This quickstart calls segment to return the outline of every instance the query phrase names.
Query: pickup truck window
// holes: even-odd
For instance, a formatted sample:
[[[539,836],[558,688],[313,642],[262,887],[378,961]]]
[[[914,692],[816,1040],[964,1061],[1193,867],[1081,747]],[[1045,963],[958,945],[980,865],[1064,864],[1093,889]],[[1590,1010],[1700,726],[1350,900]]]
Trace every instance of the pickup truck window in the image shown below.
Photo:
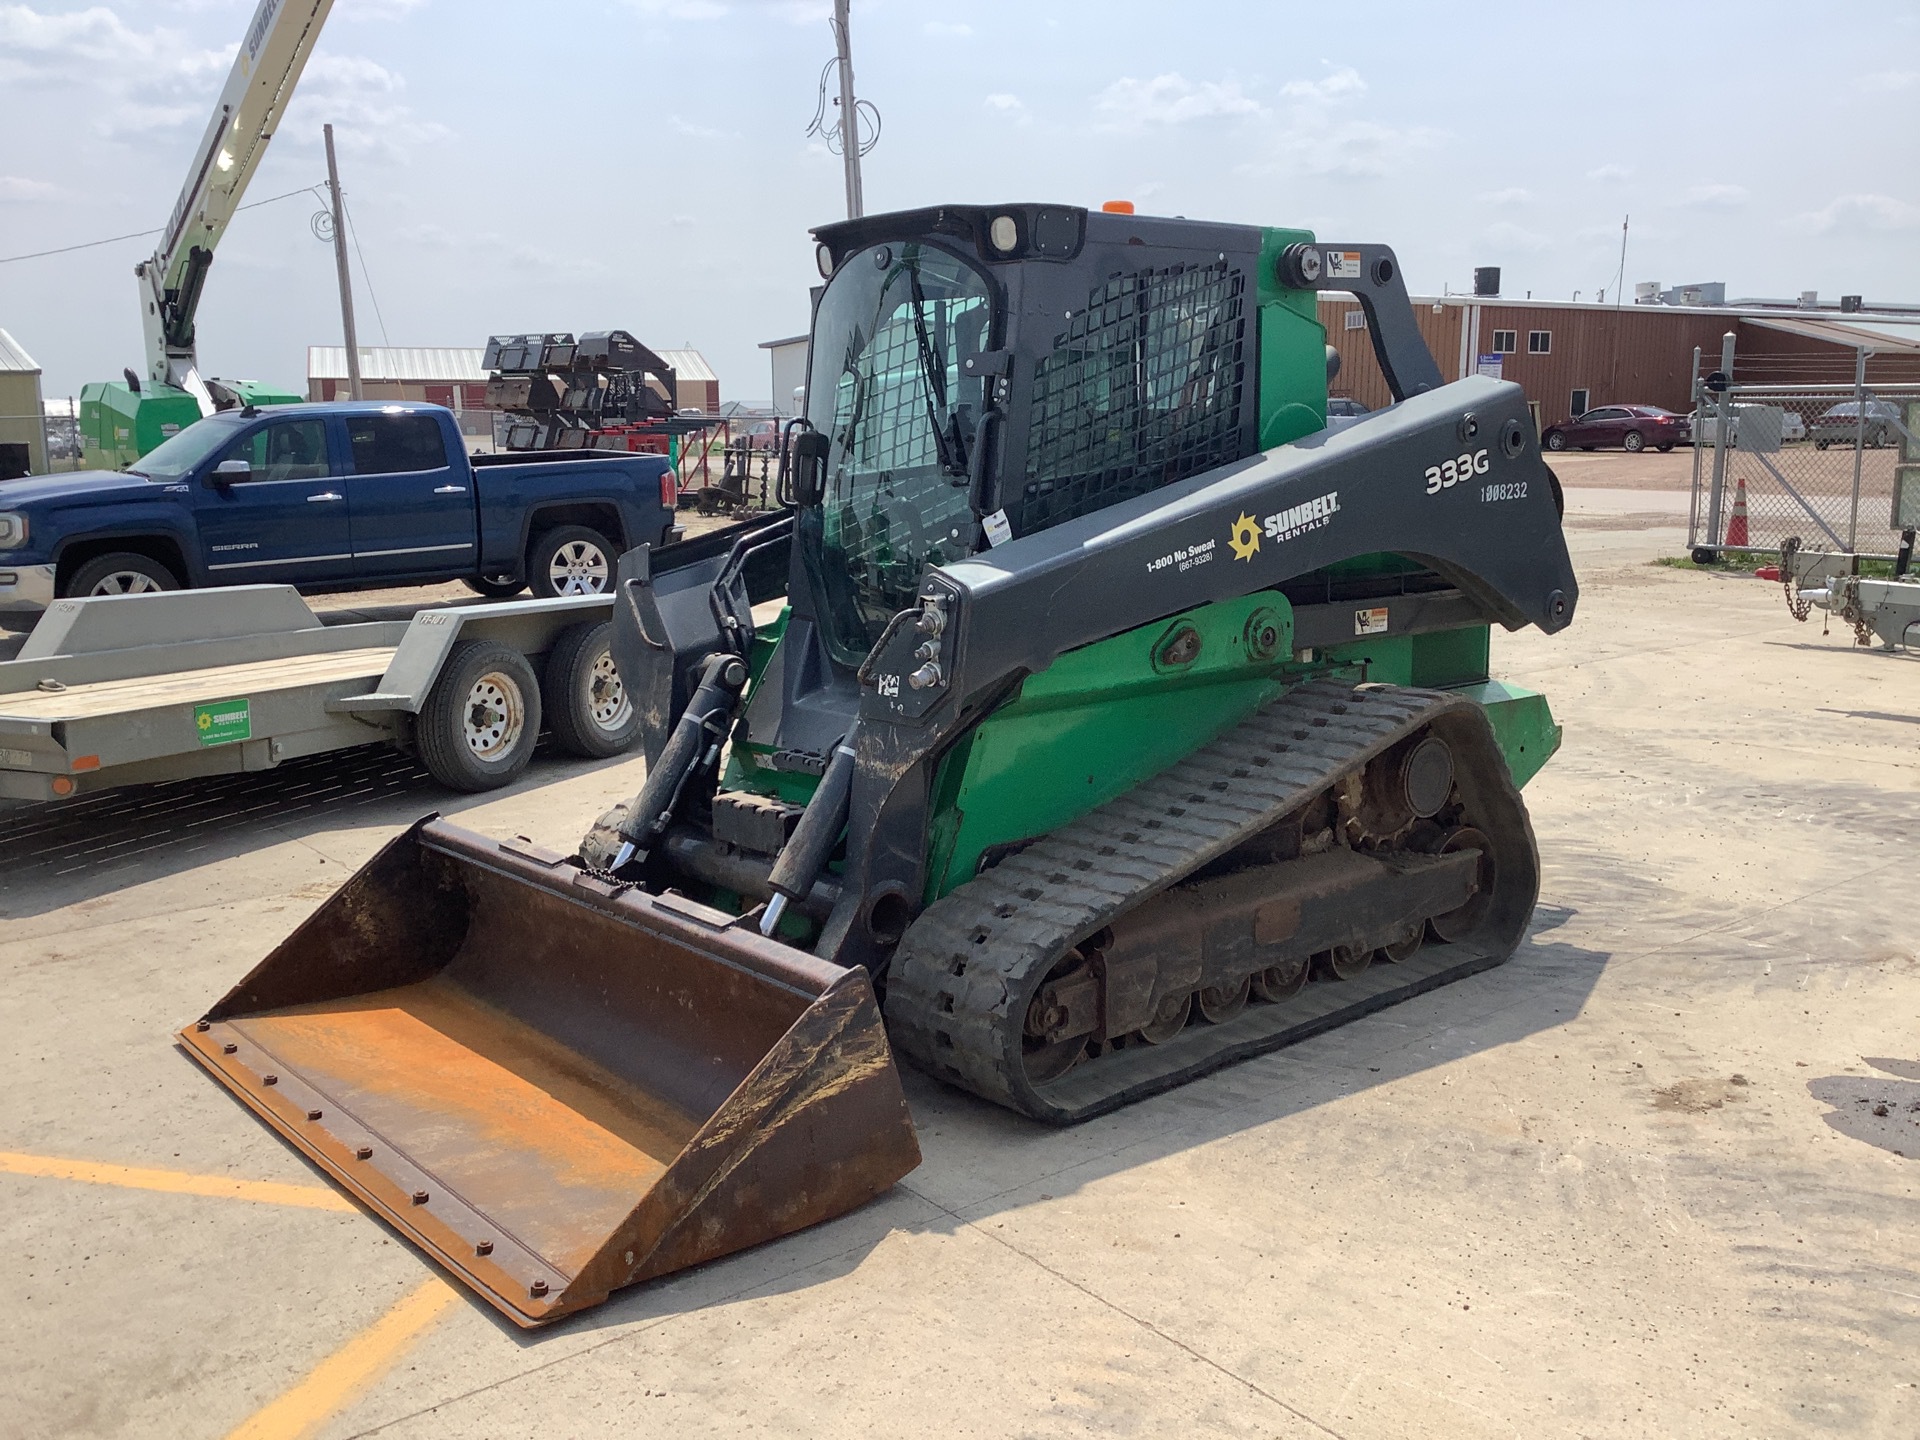
[[[413,472],[445,468],[448,464],[446,446],[439,423],[430,415],[362,415],[349,418],[349,432],[355,473],[363,475]]]
[[[251,464],[253,481],[274,481],[325,478],[329,473],[325,425],[323,420],[288,420],[271,423],[237,440],[221,455],[220,461],[242,460]]]
[[[235,422],[227,416],[215,416],[189,425],[161,444],[128,469],[130,473],[161,483],[179,481],[191,473],[214,451],[227,443],[236,428]]]

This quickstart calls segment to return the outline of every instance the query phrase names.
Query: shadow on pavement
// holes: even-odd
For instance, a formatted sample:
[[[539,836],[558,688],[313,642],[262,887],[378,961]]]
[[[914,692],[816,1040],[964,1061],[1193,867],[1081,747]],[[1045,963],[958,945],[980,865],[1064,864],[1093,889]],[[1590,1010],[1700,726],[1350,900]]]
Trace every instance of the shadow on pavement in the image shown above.
[[[563,757],[544,740],[530,768],[514,785],[474,796],[442,789],[415,759],[382,743],[289,761],[271,770],[124,787],[53,804],[0,809],[0,921],[41,915],[138,883],[161,878],[324,829],[364,826],[401,827],[433,810],[450,815],[587,769],[589,763]],[[539,837],[551,846],[558,837]]]

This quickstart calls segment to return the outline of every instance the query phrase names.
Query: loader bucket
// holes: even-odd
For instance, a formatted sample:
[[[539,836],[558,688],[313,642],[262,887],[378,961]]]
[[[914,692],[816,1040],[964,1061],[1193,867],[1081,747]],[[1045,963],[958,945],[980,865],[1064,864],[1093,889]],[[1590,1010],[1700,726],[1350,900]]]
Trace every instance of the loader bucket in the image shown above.
[[[919,1163],[919,1150],[868,977],[794,951],[703,905],[613,886],[530,844],[495,842],[430,817],[387,846],[181,1039],[194,1059],[341,1184],[520,1326],[534,1327],[603,1301],[614,1289],[706,1261],[839,1215],[884,1191]]]

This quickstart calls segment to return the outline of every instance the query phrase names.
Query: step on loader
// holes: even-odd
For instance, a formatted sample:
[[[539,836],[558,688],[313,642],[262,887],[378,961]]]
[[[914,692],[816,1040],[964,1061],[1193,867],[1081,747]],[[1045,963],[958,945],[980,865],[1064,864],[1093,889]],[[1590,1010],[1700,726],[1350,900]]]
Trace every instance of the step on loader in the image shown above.
[[[920,209],[824,226],[805,415],[785,427],[781,513],[619,566],[614,655],[645,726],[646,782],[566,855],[428,819],[395,841],[181,1038],[194,1057],[333,1177],[520,1325],[543,1325],[639,1281],[813,1224],[880,1194],[919,1161],[894,1059],[1040,1121],[1075,1122],[1500,964],[1522,939],[1540,884],[1535,842],[1519,791],[1560,742],[1544,698],[1489,675],[1490,627],[1563,629],[1577,603],[1558,493],[1518,386],[1478,376],[1442,383],[1389,250],[1286,231],[1041,205]],[[1338,432],[1324,427],[1333,358],[1316,308],[1321,291],[1341,291],[1360,314],[1395,403]]]

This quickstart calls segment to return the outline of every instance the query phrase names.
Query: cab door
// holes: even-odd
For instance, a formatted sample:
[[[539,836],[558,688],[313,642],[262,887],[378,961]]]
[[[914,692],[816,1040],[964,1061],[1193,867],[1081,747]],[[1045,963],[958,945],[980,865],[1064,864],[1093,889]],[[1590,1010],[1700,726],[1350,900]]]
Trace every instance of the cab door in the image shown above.
[[[347,414],[342,419],[351,470],[346,477],[355,575],[365,577],[468,573],[477,565],[477,524],[472,472],[463,455],[450,452],[445,433],[436,416],[397,409]]]
[[[236,437],[202,471],[193,502],[209,584],[228,585],[275,582],[322,583],[350,575],[351,553],[347,497],[329,448],[327,422],[319,418],[275,417]],[[244,474],[218,475],[221,464],[238,461],[248,466]]]

